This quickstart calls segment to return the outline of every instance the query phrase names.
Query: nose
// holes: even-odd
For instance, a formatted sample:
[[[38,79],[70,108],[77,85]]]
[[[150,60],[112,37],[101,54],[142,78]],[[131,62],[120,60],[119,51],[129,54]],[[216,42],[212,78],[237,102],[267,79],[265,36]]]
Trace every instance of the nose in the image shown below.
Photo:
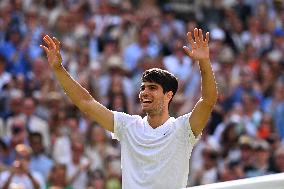
[[[148,90],[145,89],[145,90],[140,91],[139,95],[139,99],[142,100],[142,97],[147,97],[148,95]]]

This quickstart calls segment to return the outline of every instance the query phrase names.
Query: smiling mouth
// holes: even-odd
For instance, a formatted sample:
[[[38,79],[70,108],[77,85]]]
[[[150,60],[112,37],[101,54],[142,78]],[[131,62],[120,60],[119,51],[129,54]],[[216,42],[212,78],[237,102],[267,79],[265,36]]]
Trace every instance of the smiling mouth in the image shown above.
[[[143,100],[141,103],[141,104],[146,105],[147,104],[151,104],[153,102],[149,100]]]

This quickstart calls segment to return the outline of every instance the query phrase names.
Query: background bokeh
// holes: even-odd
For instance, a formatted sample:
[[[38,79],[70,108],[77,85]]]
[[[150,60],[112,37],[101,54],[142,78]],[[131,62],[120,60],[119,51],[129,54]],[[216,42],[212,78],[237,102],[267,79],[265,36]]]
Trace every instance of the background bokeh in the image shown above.
[[[198,64],[185,55],[181,46],[187,45],[186,33],[196,27],[210,32],[210,55],[218,86],[219,97],[209,122],[192,154],[188,186],[192,186],[263,175],[284,172],[284,29],[284,1],[278,0],[156,0],[0,0],[0,7],[0,186],[5,180],[5,176],[13,167],[13,162],[22,155],[15,151],[15,146],[22,144],[32,148],[33,153],[27,155],[30,173],[38,172],[37,177],[48,188],[59,185],[63,188],[84,189],[121,189],[120,150],[119,142],[111,139],[110,134],[91,121],[74,106],[64,93],[48,65],[45,55],[38,45],[43,44],[42,37],[47,34],[56,37],[61,41],[63,61],[63,65],[76,80],[89,91],[94,98],[107,107],[113,110],[142,115],[138,98],[141,73],[148,68],[157,67],[169,70],[179,78],[179,89],[171,104],[170,115],[175,117],[191,111],[200,96],[200,76]]]

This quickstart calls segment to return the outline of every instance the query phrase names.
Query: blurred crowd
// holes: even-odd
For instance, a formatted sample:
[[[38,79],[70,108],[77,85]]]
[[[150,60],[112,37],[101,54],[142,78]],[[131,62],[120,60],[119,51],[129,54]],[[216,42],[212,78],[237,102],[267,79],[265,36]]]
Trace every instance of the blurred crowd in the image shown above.
[[[60,40],[64,66],[75,79],[97,100],[110,109],[127,113],[143,115],[140,108],[138,96],[141,75],[144,70],[154,67],[166,69],[175,74],[179,79],[179,89],[171,104],[170,113],[175,117],[191,111],[200,96],[200,76],[198,64],[185,55],[181,46],[187,45],[186,33],[197,26],[210,33],[210,55],[218,86],[219,98],[208,124],[192,154],[188,186],[192,186],[276,173],[284,172],[284,2],[280,0],[182,0],[176,1],[137,0],[0,0],[0,188],[18,188],[111,189],[121,189],[120,145],[117,141],[111,139],[111,134],[89,119],[75,107],[64,93],[49,67],[45,55],[39,45],[43,44],[42,37],[47,34]]]

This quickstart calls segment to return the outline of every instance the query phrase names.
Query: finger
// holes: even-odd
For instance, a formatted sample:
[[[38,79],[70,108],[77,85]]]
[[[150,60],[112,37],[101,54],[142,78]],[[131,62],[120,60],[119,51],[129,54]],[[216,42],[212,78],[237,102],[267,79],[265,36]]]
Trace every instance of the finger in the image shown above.
[[[198,46],[200,44],[199,33],[198,35],[198,30],[196,27],[194,30],[194,38]]]
[[[209,41],[209,32],[206,33],[205,42],[208,43]]]
[[[47,55],[49,50],[48,49],[48,48],[42,45],[39,46],[44,50]]]
[[[193,39],[192,37],[192,33],[190,32],[188,32],[187,35],[188,40],[190,44],[192,47],[192,48],[196,48],[196,44]]]
[[[193,40],[191,32],[188,32],[187,35],[188,40],[192,46],[193,42],[194,44],[194,40]]]
[[[200,41],[204,42],[202,41],[204,41],[203,32],[202,34],[202,29],[199,29],[199,37]]]
[[[204,47],[208,46],[209,36],[209,32],[207,32],[205,36],[205,38],[202,42],[202,44]]]
[[[190,55],[188,56],[192,57],[192,52],[188,47],[184,46],[183,47],[183,48],[187,55]]]
[[[50,46],[50,42],[48,41],[47,36],[43,36],[45,37],[43,39],[45,43],[49,46]]]
[[[44,37],[48,42],[49,44],[49,48],[56,49],[56,46],[53,40],[47,35]]]
[[[53,37],[53,40],[56,46],[56,49],[59,50],[60,48],[60,41],[55,37]]]

